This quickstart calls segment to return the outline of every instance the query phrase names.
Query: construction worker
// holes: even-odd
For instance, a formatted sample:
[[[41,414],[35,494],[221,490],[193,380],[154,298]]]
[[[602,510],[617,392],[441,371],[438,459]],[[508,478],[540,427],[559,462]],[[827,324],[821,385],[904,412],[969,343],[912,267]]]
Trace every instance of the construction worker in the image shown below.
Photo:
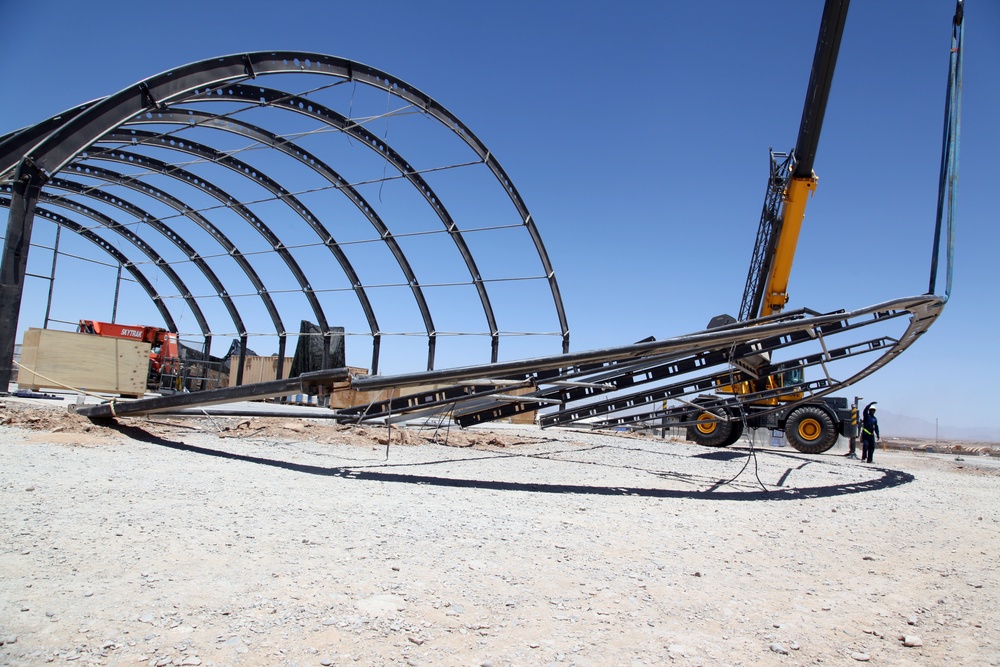
[[[862,426],[862,460],[872,464],[876,439],[880,440],[880,436],[877,418],[875,416],[875,401],[865,407],[863,415]]]

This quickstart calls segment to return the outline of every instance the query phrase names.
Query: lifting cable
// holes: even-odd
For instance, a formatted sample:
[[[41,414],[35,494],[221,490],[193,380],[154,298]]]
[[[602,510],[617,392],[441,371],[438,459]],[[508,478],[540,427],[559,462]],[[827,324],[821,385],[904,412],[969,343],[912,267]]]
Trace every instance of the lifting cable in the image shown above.
[[[941,166],[940,170],[937,209],[928,294],[935,294],[938,263],[941,252],[941,241],[942,227],[945,226],[946,274],[944,300],[949,300],[952,284],[954,252],[954,233],[957,196],[959,152],[960,145],[963,47],[964,39],[963,2],[959,0],[953,22],[945,112]]]

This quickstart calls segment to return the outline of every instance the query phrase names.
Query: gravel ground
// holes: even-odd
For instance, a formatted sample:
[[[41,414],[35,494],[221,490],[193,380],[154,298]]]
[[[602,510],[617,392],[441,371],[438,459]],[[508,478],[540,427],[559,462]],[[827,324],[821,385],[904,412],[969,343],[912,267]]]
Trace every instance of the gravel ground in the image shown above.
[[[1000,509],[997,459],[880,449],[872,466],[834,454],[807,456],[785,448],[711,450],[676,441],[555,429],[500,426],[464,431],[392,430],[347,428],[321,420],[249,417],[125,419],[106,427],[66,413],[64,404],[0,399],[0,664],[203,665],[705,665],[1000,665]]]

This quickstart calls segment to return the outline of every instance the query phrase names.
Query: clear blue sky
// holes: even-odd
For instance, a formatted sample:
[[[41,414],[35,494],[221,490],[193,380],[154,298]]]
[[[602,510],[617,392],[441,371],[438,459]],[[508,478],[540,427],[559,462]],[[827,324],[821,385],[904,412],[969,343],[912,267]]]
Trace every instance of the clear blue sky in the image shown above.
[[[235,52],[282,49],[328,53],[366,63],[412,83],[445,105],[483,139],[510,174],[538,224],[556,269],[571,326],[574,351],[627,343],[652,335],[662,338],[701,330],[715,313],[738,311],[764,191],[768,148],[791,150],[800,117],[822,6],[821,0],[693,2],[296,2],[1,2],[0,133],[16,129],[184,63]],[[809,206],[791,281],[791,307],[851,309],[926,291],[939,161],[944,90],[953,2],[949,0],[855,0],[850,11],[815,167],[821,183]],[[968,0],[958,239],[953,296],[939,322],[901,358],[855,388],[888,410],[954,425],[992,425],[997,411],[993,388],[1000,371],[994,340],[1000,321],[1000,222],[995,201],[1000,149],[1000,2]]]

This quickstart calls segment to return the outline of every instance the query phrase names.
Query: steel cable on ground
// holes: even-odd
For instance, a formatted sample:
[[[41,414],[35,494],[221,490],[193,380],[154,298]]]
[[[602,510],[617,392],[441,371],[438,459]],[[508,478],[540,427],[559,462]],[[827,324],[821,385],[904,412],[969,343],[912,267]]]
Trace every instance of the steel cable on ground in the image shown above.
[[[759,463],[757,459],[755,444],[756,429],[748,429],[746,415],[746,411],[742,401],[740,400],[739,393],[734,390],[734,396],[735,402],[738,408],[743,429],[743,433],[748,434],[749,449],[747,457],[741,469],[731,478],[721,485],[729,485],[741,476],[749,464],[751,457],[754,462],[754,472],[758,483],[762,489],[766,492],[770,491],[762,481],[759,476]],[[729,366],[730,386],[735,388],[735,376],[734,369],[735,353],[737,345],[734,341],[730,349],[729,356]]]

